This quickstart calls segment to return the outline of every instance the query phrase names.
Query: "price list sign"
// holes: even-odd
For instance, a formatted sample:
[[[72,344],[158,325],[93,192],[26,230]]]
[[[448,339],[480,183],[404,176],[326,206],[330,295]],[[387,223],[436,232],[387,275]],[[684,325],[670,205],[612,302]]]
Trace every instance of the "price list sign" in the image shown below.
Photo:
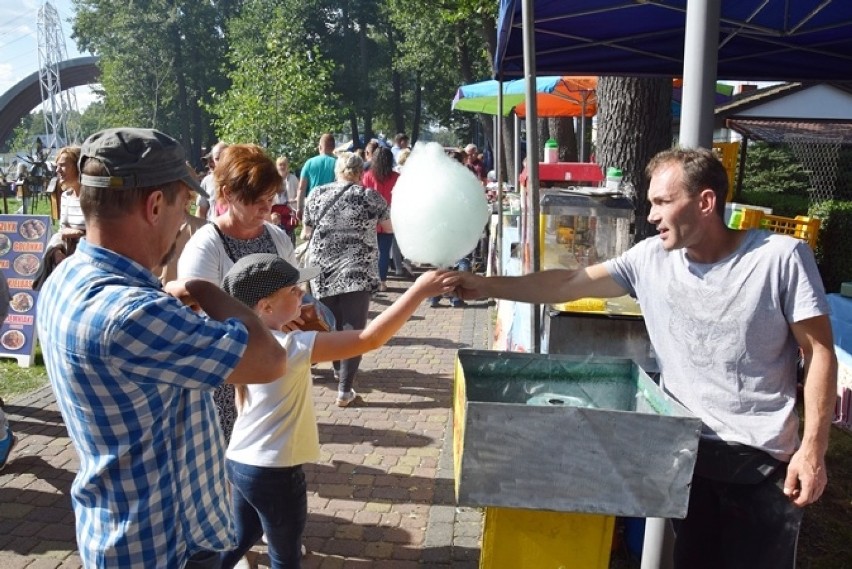
[[[21,367],[29,367],[32,363],[36,342],[36,331],[35,324],[37,291],[33,291],[33,281],[39,269],[47,244],[52,232],[50,216],[0,215],[0,267],[7,280],[11,296],[8,316],[0,328],[0,357],[15,358]]]

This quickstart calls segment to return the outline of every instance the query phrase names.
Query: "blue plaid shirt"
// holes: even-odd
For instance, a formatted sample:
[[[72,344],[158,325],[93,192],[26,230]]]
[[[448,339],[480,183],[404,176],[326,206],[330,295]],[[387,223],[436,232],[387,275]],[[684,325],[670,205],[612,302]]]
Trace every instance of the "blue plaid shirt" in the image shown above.
[[[38,299],[38,330],[47,369],[63,419],[80,458],[80,469],[72,486],[78,544],[84,567],[182,568],[191,554],[205,550],[221,551],[232,548],[233,527],[224,475],[224,443],[211,393],[236,366],[248,343],[247,328],[237,320],[219,322],[202,318],[162,291],[158,279],[142,266],[119,254],[81,241],[75,254],[60,264],[47,281]]]

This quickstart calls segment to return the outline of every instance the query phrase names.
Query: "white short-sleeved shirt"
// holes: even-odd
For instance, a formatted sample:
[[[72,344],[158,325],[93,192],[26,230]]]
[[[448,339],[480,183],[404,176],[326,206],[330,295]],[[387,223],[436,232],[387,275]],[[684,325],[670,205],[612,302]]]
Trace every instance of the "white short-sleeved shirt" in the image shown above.
[[[201,278],[220,285],[226,273],[233,266],[234,262],[230,257],[222,240],[213,224],[209,223],[196,231],[189,240],[183,250],[178,260],[177,269],[178,278]],[[276,253],[284,259],[295,266],[297,263],[291,239],[284,230],[270,223],[264,222],[265,234],[260,238],[244,240],[245,247],[240,248],[252,252],[265,252]],[[268,243],[274,250],[260,249],[253,249],[255,243],[262,245],[261,241]]]
[[[244,464],[262,467],[289,467],[317,461],[320,453],[317,423],[312,396],[311,355],[317,333],[299,331],[288,333],[273,331],[275,337],[287,351],[287,372],[282,378],[267,384],[247,385],[248,396],[239,412],[225,458]]]

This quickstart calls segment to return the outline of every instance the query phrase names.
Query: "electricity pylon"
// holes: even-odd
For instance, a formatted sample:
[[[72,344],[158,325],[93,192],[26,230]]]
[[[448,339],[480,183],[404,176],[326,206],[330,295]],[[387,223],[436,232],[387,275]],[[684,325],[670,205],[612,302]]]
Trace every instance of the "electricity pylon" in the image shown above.
[[[39,73],[45,130],[48,137],[48,149],[79,140],[79,132],[69,132],[68,118],[70,111],[77,111],[77,102],[72,90],[64,92],[61,87],[59,65],[63,61],[67,59],[67,51],[58,13],[51,3],[45,1],[39,10],[38,17],[38,43]]]

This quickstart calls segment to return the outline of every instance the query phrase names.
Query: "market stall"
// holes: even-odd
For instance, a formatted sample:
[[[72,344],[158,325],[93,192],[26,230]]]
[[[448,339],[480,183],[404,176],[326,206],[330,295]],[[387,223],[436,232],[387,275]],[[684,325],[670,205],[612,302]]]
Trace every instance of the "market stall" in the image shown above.
[[[538,2],[531,0],[501,0],[495,68],[500,76],[526,76],[530,116],[535,116],[535,73],[684,77],[680,143],[686,147],[709,146],[712,141],[713,87],[717,77],[743,80],[840,79],[848,65],[852,7],[847,3],[803,2],[722,3],[718,0],[680,0],[663,5],[655,2],[626,3],[614,0],[600,0],[576,3]],[[518,254],[522,272],[540,271],[545,252],[539,249],[539,224],[543,218],[539,193],[544,191],[539,178],[539,163],[532,162],[529,174],[530,194],[522,198],[522,214],[518,224],[520,242],[512,247]],[[642,567],[661,566],[664,520],[654,517],[647,526]],[[529,331],[533,339],[532,351],[541,351],[539,310],[532,309]],[[527,121],[528,156],[537,152],[538,136],[536,121]],[[563,542],[563,549],[583,548],[583,537]],[[483,544],[483,559],[488,553],[488,546],[510,536],[508,532]],[[495,523],[489,528],[486,520],[486,536],[512,525]],[[516,566],[537,566],[528,559],[519,561]],[[546,528],[548,512],[537,512]],[[515,520],[520,522],[524,515],[518,509]],[[779,49],[784,49],[785,57],[778,57]],[[800,32],[790,34],[790,25]]]

